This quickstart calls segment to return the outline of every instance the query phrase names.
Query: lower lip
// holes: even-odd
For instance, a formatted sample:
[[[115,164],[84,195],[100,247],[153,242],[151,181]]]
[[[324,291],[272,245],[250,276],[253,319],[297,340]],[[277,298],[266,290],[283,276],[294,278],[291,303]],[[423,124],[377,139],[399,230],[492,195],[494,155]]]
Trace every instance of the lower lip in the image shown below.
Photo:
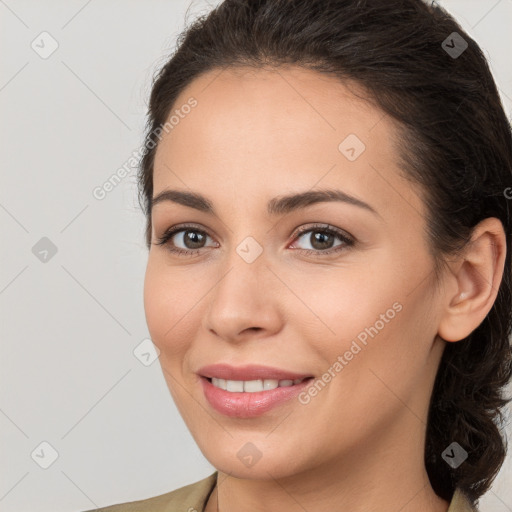
[[[308,378],[297,384],[290,386],[279,387],[272,390],[267,390],[259,392],[232,392],[224,390],[215,386],[205,377],[201,377],[201,381],[205,397],[215,410],[229,417],[246,418],[253,418],[261,415],[273,408],[280,405],[298,395],[314,379]]]

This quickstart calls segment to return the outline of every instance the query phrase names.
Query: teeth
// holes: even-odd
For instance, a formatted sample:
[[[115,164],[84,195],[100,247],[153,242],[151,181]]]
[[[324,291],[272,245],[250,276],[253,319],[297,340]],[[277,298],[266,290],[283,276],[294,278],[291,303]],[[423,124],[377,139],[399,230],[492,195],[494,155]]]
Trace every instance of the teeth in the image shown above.
[[[267,379],[261,380],[241,381],[229,380],[217,378],[212,378],[212,384],[216,387],[232,392],[260,392],[266,390],[271,390],[280,387],[285,387],[300,383],[303,379],[287,380]]]

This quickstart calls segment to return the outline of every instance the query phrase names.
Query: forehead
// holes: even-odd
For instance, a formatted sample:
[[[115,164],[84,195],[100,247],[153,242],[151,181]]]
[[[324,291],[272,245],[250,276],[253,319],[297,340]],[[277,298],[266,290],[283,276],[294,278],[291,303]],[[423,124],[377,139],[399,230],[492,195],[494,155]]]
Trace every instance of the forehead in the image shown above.
[[[197,106],[184,116],[173,130],[174,137],[168,137],[170,144],[181,145],[185,138],[197,144],[197,149],[214,146],[216,156],[228,148],[232,156],[237,150],[241,153],[257,148],[262,157],[273,151],[273,156],[286,155],[287,151],[297,151],[304,141],[317,141],[321,138],[337,151],[339,142],[350,132],[368,140],[371,135],[375,143],[388,142],[381,137],[386,131],[386,139],[391,126],[389,120],[383,120],[383,113],[365,99],[361,88],[352,82],[345,83],[336,78],[305,69],[290,66],[276,69],[231,68],[209,72],[197,78],[178,96],[173,107],[173,113],[184,107],[191,96],[197,100]],[[314,153],[318,145],[307,144],[302,150]],[[371,133],[382,120],[386,126]],[[358,98],[352,91],[363,96]]]
[[[291,66],[274,69],[231,68],[211,71],[197,78],[179,95],[172,109],[175,114],[192,96],[198,104],[180,116],[180,120],[169,133],[165,133],[157,148],[154,170],[154,194],[166,188],[187,188],[226,195],[228,190],[244,195],[268,197],[289,191],[300,191],[318,186],[343,188],[347,192],[373,199],[375,204],[400,199],[421,208],[421,203],[409,184],[399,176],[397,154],[394,144],[396,126],[393,121],[365,98],[364,90],[353,82],[343,82],[336,78],[301,68]]]

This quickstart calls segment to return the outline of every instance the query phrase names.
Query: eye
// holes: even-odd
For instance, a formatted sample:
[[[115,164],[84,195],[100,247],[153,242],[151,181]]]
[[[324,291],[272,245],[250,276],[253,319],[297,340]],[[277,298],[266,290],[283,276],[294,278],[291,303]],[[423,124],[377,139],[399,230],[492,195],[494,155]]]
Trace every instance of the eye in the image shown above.
[[[301,228],[294,238],[297,239],[303,238],[309,247],[296,249],[307,254],[318,253],[317,255],[331,254],[352,247],[355,243],[354,239],[340,230],[331,226],[324,224]],[[333,245],[336,239],[340,241],[337,245]]]
[[[312,254],[316,256],[325,255],[345,250],[355,245],[355,241],[350,235],[346,234],[342,231],[327,224],[303,227],[294,235],[294,241],[303,238],[310,248],[295,248],[296,241],[291,247],[301,253]],[[198,254],[200,250],[206,247],[205,243],[207,238],[211,238],[204,230],[200,229],[193,225],[178,225],[170,228],[154,243],[157,245],[165,245],[170,252],[183,255],[191,255]],[[336,238],[341,243],[335,244]],[[179,247],[181,245],[185,247]]]
[[[187,255],[191,255],[199,253],[201,248],[205,247],[204,243],[209,236],[206,232],[192,225],[182,225],[180,226],[174,226],[170,228],[157,240],[156,245],[166,245],[169,251],[179,254]],[[185,248],[177,247],[176,244],[184,245]]]

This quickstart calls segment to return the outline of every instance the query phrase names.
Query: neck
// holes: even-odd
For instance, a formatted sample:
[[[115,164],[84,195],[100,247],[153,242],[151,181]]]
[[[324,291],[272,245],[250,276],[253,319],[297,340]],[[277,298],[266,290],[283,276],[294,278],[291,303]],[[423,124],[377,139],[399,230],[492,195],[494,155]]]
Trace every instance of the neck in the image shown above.
[[[399,488],[395,487],[383,490],[379,487],[370,487],[365,491],[362,487],[347,493],[340,489],[339,481],[336,487],[323,485],[315,490],[308,489],[297,492],[297,486],[283,487],[282,479],[267,481],[253,481],[249,483],[219,472],[217,485],[211,494],[204,512],[276,512],[285,509],[290,512],[313,512],[325,510],[340,510],[354,512],[422,512],[447,512],[449,503],[435,494],[426,475],[415,484],[410,485],[403,479]]]

